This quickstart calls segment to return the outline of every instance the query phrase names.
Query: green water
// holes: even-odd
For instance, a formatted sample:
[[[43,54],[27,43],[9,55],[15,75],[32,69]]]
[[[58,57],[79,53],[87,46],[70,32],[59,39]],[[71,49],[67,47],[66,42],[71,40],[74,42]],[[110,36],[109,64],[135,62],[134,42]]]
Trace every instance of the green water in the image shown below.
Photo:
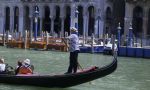
[[[45,88],[41,87],[13,85],[4,84],[0,84],[0,90],[149,90],[150,86],[150,59],[132,58],[118,57],[118,66],[117,70],[113,73],[107,76],[93,81],[89,83],[90,82],[86,83],[80,85],[67,88]],[[31,63],[34,64],[35,68],[35,73],[43,73],[47,74],[48,73],[52,74],[54,73],[58,73],[58,74],[66,72],[69,62],[68,57],[69,59],[69,54],[68,52],[48,51],[25,50],[19,49],[14,49],[10,48],[0,47],[0,57],[4,57],[5,58],[5,62],[14,67],[16,66],[17,59],[18,60],[22,60],[26,58],[27,58],[31,59]],[[103,66],[109,64],[112,60],[112,56],[106,56],[99,54],[88,54],[80,53],[79,56],[79,61],[82,67],[88,67],[94,65]]]

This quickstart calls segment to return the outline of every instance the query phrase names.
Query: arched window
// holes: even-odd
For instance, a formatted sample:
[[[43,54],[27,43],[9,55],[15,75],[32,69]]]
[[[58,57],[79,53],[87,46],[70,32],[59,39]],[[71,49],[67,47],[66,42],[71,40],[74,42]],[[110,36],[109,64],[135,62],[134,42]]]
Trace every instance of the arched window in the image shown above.
[[[105,29],[105,34],[106,32],[109,36],[110,38],[111,34],[112,22],[112,12],[110,7],[107,7],[106,12],[106,16],[105,20],[106,18]]]
[[[70,25],[71,17],[70,19],[71,13],[71,8],[68,6],[66,6],[66,16],[64,22],[64,32],[65,30],[64,34],[65,36],[65,32],[71,33],[70,32]]]
[[[58,34],[59,36],[60,34],[61,29],[61,25],[60,12],[60,7],[58,6],[56,6],[56,15],[55,13],[56,17],[55,15],[54,26],[54,32]]]
[[[92,34],[93,32],[94,34],[94,23],[95,25],[94,21],[95,23],[94,14],[94,6],[90,6],[88,9],[89,13],[89,17],[88,30],[88,35],[91,36]]]
[[[134,8],[133,13],[133,22],[132,20],[133,24],[133,32],[138,38],[142,32],[143,20],[143,9],[139,6],[138,6]]]
[[[14,32],[18,32],[18,28],[19,24],[18,26],[19,22],[19,8],[17,7],[15,7],[14,14]]]
[[[79,35],[83,35],[83,7],[82,6],[78,6],[78,13],[79,11],[78,16],[78,29]]]
[[[43,7],[45,8],[45,13],[44,11],[45,15],[44,13],[45,17],[44,15],[43,27],[43,30],[48,32],[49,34],[51,30],[51,20],[49,16],[50,16],[50,8],[47,6]]]
[[[7,7],[6,8],[5,15],[6,13],[5,22],[5,31],[10,31],[10,9],[11,8]]]
[[[125,0],[115,0],[115,2],[113,2],[113,19],[112,17],[113,21],[112,33],[117,34],[117,30],[116,30],[118,26],[119,22],[122,28],[121,33],[122,35],[124,33],[123,26],[124,28],[124,24],[125,10]]]
[[[28,30],[29,32],[30,28],[30,19],[29,14],[30,10],[29,12],[29,7],[27,6],[25,6],[25,17],[24,26],[25,30]]]

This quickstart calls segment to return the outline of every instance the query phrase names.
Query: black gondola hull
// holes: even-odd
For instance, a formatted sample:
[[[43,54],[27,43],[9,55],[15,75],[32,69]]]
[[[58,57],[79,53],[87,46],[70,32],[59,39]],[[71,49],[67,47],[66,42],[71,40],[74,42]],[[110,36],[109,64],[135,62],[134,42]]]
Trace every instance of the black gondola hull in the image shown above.
[[[26,76],[20,75],[0,75],[0,83],[16,84],[19,85],[30,85],[34,86],[49,87],[69,87],[77,85],[91,81],[105,76],[110,74],[116,70],[117,66],[117,58],[113,58],[115,59],[108,65],[101,68],[98,67],[96,70],[91,71],[83,72],[72,74],[53,75],[24,75]]]

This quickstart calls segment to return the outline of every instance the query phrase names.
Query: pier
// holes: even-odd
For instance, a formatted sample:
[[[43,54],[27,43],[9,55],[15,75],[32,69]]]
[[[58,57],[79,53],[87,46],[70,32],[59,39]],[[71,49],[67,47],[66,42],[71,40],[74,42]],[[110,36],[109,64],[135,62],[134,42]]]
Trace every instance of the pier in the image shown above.
[[[63,38],[57,38],[51,37],[47,35],[46,37],[46,35],[44,36],[37,37],[37,40],[34,40],[34,38],[31,38],[28,31],[27,33],[26,31],[25,37],[20,37],[16,39],[13,37],[13,36],[12,34],[12,38],[8,40],[5,40],[5,42],[1,36],[0,41],[0,45],[4,45],[10,48],[14,48],[27,49],[37,49],[48,50],[52,50],[52,49],[66,52],[67,50],[67,46],[65,42],[64,43]],[[21,36],[20,34],[19,36]],[[6,36],[5,38],[7,38]]]

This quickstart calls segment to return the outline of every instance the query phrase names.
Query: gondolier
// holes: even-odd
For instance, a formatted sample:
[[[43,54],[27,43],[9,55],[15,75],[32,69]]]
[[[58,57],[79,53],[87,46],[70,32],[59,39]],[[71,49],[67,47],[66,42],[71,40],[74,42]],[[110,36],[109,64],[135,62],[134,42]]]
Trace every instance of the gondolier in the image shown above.
[[[68,72],[67,70],[66,74],[71,73],[76,73],[77,71],[78,64],[78,60],[79,46],[79,39],[77,33],[78,35],[78,31],[75,27],[71,27],[70,31],[71,33],[69,37],[67,37],[69,41],[69,47],[70,55],[69,60],[70,58],[70,63],[68,68]]]

